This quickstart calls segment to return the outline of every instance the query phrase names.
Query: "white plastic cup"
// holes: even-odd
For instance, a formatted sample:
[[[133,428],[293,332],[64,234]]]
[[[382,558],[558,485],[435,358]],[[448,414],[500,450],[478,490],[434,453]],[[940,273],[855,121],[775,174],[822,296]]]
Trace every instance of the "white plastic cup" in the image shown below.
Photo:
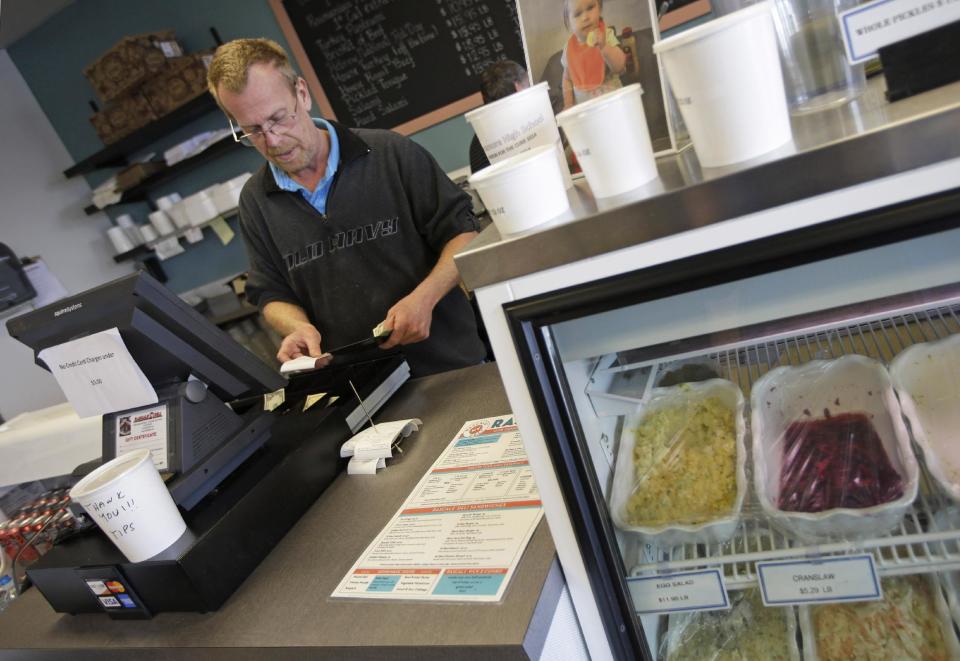
[[[175,227],[167,212],[162,209],[159,209],[148,214],[149,221],[159,236],[163,236],[174,233]]]
[[[158,234],[155,228],[151,225],[144,225],[140,226],[139,230],[143,238],[146,243],[150,243],[158,239]]]
[[[172,221],[177,230],[183,230],[191,227],[190,219],[188,218],[185,199],[175,202],[169,207],[165,211]]]
[[[122,214],[116,218],[117,225],[122,228],[127,235],[134,246],[144,244],[144,239],[132,216],[128,214]]]
[[[638,84],[633,84],[579,104],[559,114],[556,119],[571,144],[594,196],[599,198],[618,195],[646,184],[658,176],[654,155],[642,103],[642,87]]]
[[[483,169],[469,177],[468,182],[475,188],[501,235],[512,234],[532,228],[558,216],[570,208],[560,164],[555,159],[553,145],[544,145],[513,156]]]
[[[176,203],[181,201],[182,199],[179,193],[172,193],[156,199],[156,204],[158,209],[166,211]]]
[[[692,28],[656,43],[653,50],[661,56],[672,88],[702,166],[719,167],[751,159],[778,148],[791,140],[792,136],[774,25],[768,2],[763,2]]]
[[[573,186],[548,93],[549,86],[547,82],[542,82],[465,113],[465,120],[471,124],[489,161],[494,164],[536,147],[547,145],[555,147],[555,152],[564,182],[565,189]]]
[[[117,254],[122,254],[134,249],[135,246],[124,228],[119,226],[111,226],[106,233]]]
[[[186,530],[186,525],[152,461],[150,450],[140,449],[119,456],[90,473],[70,490],[70,498],[80,504],[130,562],[140,562],[161,553],[181,537]]]
[[[219,213],[209,189],[204,189],[187,197],[183,200],[186,216],[190,225],[196,227],[201,225],[219,215]]]

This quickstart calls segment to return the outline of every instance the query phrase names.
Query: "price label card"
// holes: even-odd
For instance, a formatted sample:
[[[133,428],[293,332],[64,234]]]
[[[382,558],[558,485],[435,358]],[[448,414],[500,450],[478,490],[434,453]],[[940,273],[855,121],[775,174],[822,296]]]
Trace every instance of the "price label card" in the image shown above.
[[[37,356],[45,363],[77,413],[82,418],[158,403],[157,393],[128,350],[118,329],[112,328],[44,349]],[[57,311],[56,315],[69,313],[83,306],[79,304]]]
[[[772,562],[758,562],[756,566],[764,604],[768,606],[799,605],[813,603],[878,600],[883,597],[872,554],[864,554],[815,560]]]
[[[722,576],[717,568],[702,571],[673,573],[655,576],[626,578],[634,605],[635,611],[639,614],[648,614],[700,610],[713,610],[728,609],[730,605]]]

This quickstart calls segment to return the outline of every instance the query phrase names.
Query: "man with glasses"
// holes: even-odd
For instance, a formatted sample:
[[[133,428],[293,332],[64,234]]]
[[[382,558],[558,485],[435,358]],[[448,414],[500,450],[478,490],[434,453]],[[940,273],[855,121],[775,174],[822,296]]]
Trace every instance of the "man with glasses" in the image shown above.
[[[295,73],[283,48],[268,39],[239,39],[218,47],[208,71],[209,89],[228,118],[236,140],[255,149],[268,161],[246,184],[240,197],[240,224],[251,264],[246,293],[268,321],[284,338],[277,356],[281,362],[301,356],[322,356],[322,347],[332,348],[370,337],[375,326],[391,330],[383,349],[402,345],[413,375],[418,376],[483,362],[485,352],[471,307],[461,289],[452,256],[476,235],[477,227],[468,196],[458,189],[423,148],[391,131],[347,128],[333,121],[310,117],[312,103],[304,80]]]

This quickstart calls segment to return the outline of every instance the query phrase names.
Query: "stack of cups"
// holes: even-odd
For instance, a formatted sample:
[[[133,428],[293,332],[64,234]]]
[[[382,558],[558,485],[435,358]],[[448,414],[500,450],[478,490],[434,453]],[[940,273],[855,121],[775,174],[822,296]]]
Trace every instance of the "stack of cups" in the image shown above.
[[[162,209],[157,209],[159,210],[151,212],[148,216],[151,224],[157,235],[164,236],[175,233],[175,228],[173,223],[166,211]]]
[[[179,193],[173,193],[161,197],[156,200],[156,205],[158,209],[166,211],[167,210],[182,199]]]
[[[160,227],[156,227],[161,235],[174,233],[175,229],[185,229],[191,226],[186,214],[186,210],[181,197],[179,193],[173,193],[156,199],[156,203],[158,210],[163,211],[172,223],[173,226],[169,228],[169,231],[161,231]],[[152,216],[150,221],[153,222]]]
[[[556,119],[570,142],[595,197],[601,198],[618,195],[650,182],[658,176],[642,101],[642,90],[640,84],[633,84],[577,105],[559,114]]]
[[[125,253],[134,249],[135,245],[130,239],[124,228],[119,226],[112,226],[107,231],[107,235],[117,254]]]
[[[750,159],[774,150],[791,141],[792,135],[774,25],[768,3],[764,2],[692,28],[656,43],[653,50],[661,56],[672,88],[702,167],[722,167]]]
[[[121,214],[116,220],[117,225],[123,229],[134,246],[143,244],[144,240],[132,216],[128,214]]]
[[[157,240],[159,235],[157,231],[154,226],[149,224],[146,224],[139,227],[140,232],[145,242],[149,244]]]
[[[467,112],[465,118],[472,126],[491,164],[495,164],[511,157],[539,146],[552,146],[562,174],[565,188],[573,187],[548,92],[548,83],[543,82]]]
[[[186,524],[151,459],[151,452],[141,448],[122,455],[96,469],[81,480],[70,490],[70,497],[83,508],[130,562],[141,562],[157,555],[171,546],[186,532]]]

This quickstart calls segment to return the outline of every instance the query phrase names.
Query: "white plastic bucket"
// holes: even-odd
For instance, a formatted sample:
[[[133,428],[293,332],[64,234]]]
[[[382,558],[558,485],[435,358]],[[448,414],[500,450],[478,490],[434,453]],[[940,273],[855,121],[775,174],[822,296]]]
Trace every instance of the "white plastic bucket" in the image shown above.
[[[658,176],[651,142],[642,103],[642,87],[638,84],[633,84],[577,105],[559,114],[556,119],[569,140],[595,197],[607,197],[621,194],[645,184]]]
[[[692,139],[701,165],[705,167],[719,167],[747,160],[771,151],[790,141],[792,136],[774,25],[768,2],[763,2],[693,28],[655,44],[654,51],[661,55],[671,86]]]
[[[156,205],[158,209],[166,211],[176,203],[182,200],[182,199],[179,193],[173,193],[161,197],[156,200]]]
[[[211,190],[209,188],[197,192],[184,199],[182,203],[184,206],[186,217],[190,225],[196,227],[204,224],[218,215],[218,211],[211,194]],[[177,209],[175,205],[172,209]]]
[[[117,254],[121,254],[133,250],[135,246],[130,239],[128,234],[124,228],[119,226],[111,226],[106,233],[113,247]]]
[[[469,182],[477,191],[497,228],[502,235],[520,232],[534,227],[558,216],[570,207],[560,166],[554,157],[554,146],[544,145],[501,161],[481,170],[470,177]]]
[[[181,200],[174,203],[168,208],[165,211],[172,221],[177,230],[183,230],[191,227],[191,222],[187,214],[186,200]]]
[[[159,209],[148,214],[149,221],[159,236],[165,236],[174,233],[175,229],[174,225],[171,219],[165,210]]]
[[[186,532],[186,525],[152,461],[150,451],[143,449],[121,455],[93,471],[74,486],[70,492],[71,499],[78,502],[130,562],[139,562],[155,556],[169,547]]]
[[[513,156],[539,146],[549,145],[555,147],[557,160],[563,177],[565,188],[570,188],[572,184],[548,92],[549,83],[543,82],[467,112],[465,118],[472,126],[491,164],[495,164]]]
[[[139,229],[144,240],[148,244],[153,242],[158,239],[158,234],[156,230],[153,226],[149,224],[141,225]]]

